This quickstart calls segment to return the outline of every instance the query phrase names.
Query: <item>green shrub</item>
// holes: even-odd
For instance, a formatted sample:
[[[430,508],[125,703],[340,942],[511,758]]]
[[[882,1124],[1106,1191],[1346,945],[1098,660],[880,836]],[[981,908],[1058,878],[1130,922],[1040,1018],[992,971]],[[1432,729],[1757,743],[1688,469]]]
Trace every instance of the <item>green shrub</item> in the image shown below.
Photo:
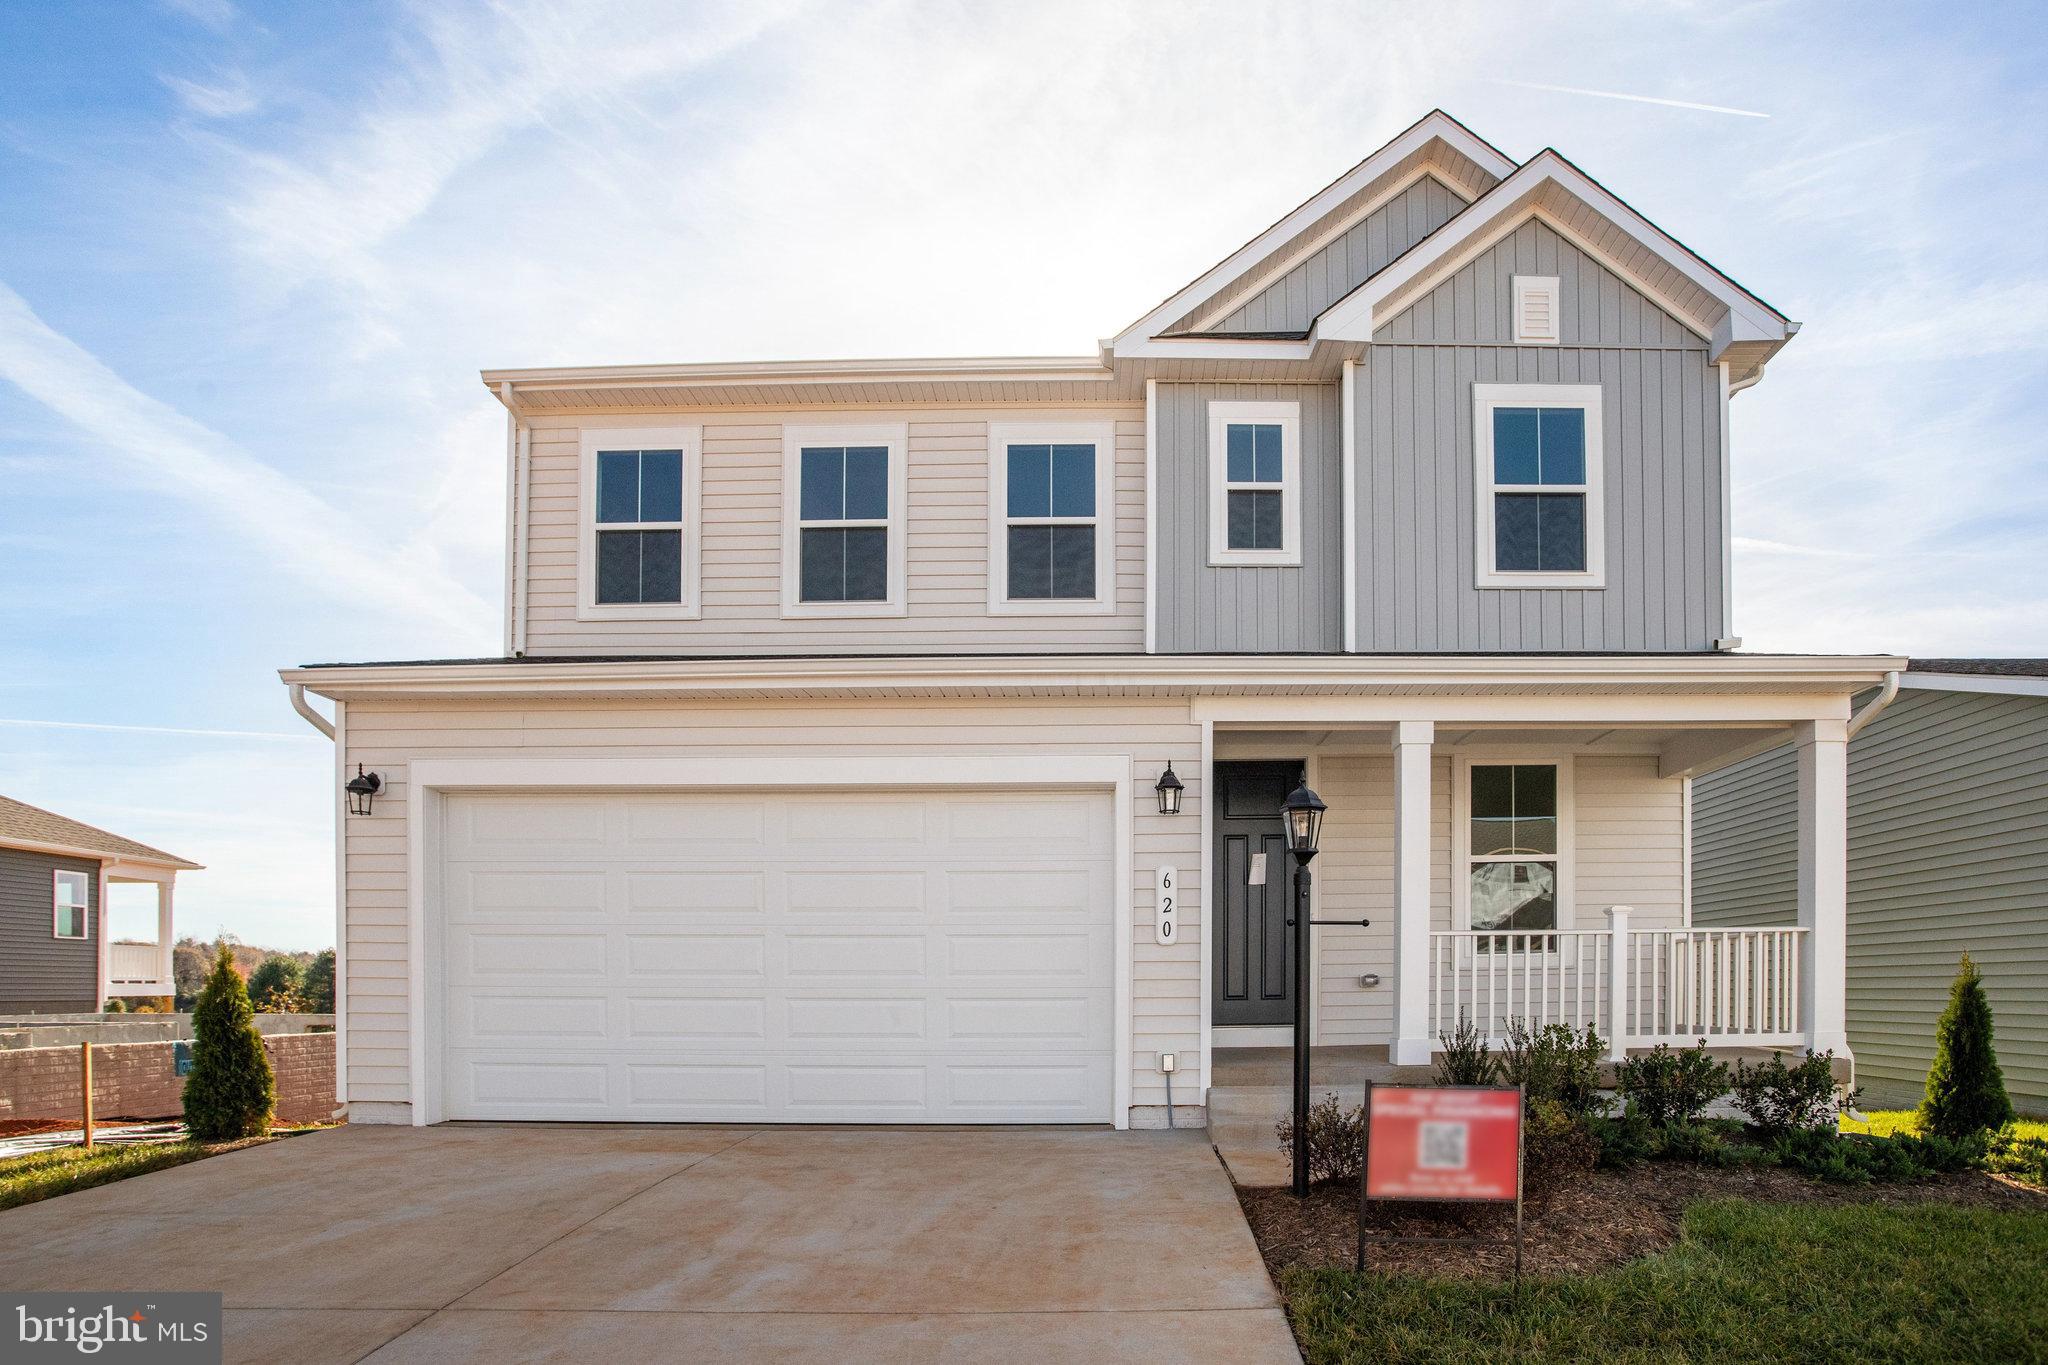
[[[1737,1061],[1732,1086],[1734,1104],[1766,1139],[1775,1139],[1797,1131],[1820,1128],[1832,1133],[1837,1126],[1838,1104],[1832,1070],[1832,1051],[1818,1055],[1808,1050],[1800,1063],[1787,1068],[1780,1053],[1774,1053],[1770,1062],[1753,1067]]]
[[[1357,1179],[1364,1127],[1363,1106],[1345,1110],[1334,1094],[1326,1094],[1309,1108],[1305,1132],[1310,1183]],[[1279,1145],[1292,1161],[1294,1149],[1293,1119],[1291,1114],[1275,1126]]]
[[[1660,1149],[1655,1128],[1640,1112],[1630,1109],[1619,1116],[1594,1118],[1588,1121],[1588,1129],[1599,1147],[1598,1165],[1609,1168],[1621,1169],[1641,1164],[1659,1154]]]
[[[1969,1169],[1983,1160],[1984,1146],[1981,1138],[1962,1140],[1904,1134],[1877,1136],[1858,1134],[1840,1135],[1821,1128],[1796,1129],[1775,1138],[1768,1149],[1780,1164],[1819,1179],[1843,1184],[1902,1183]]]
[[[1493,1085],[1498,1074],[1498,1062],[1492,1055],[1489,1045],[1477,1027],[1462,1012],[1455,1032],[1438,1034],[1441,1050],[1436,1060],[1435,1080],[1438,1085]]]
[[[1602,1144],[1592,1130],[1587,1118],[1572,1111],[1559,1100],[1544,1098],[1531,1102],[1524,1120],[1523,1149],[1525,1184],[1530,1187],[1539,1187],[1563,1175],[1592,1169],[1602,1157]]]
[[[1659,1044],[1649,1053],[1625,1059],[1616,1065],[1616,1088],[1628,1111],[1639,1112],[1654,1126],[1692,1122],[1700,1117],[1706,1109],[1730,1090],[1729,1068],[1709,1055],[1703,1042],[1695,1048],[1675,1051],[1665,1044]]]
[[[184,1118],[194,1141],[219,1142],[266,1135],[275,1105],[275,1081],[260,1036],[253,1026],[249,995],[226,944],[221,945],[193,1013],[192,1065],[183,1090]]]
[[[1520,1018],[1508,1020],[1500,1062],[1501,1080],[1524,1086],[1525,1104],[1533,1117],[1538,1101],[1553,1101],[1578,1120],[1600,1115],[1606,1106],[1600,1092],[1600,1073],[1606,1045],[1590,1025],[1580,1032],[1562,1024],[1552,1024],[1532,1033]]]
[[[112,997],[105,1001],[102,1012],[112,1014],[122,1014],[128,1012],[128,1005],[126,999],[122,997]]]
[[[2048,1187],[2048,1141],[2038,1137],[2019,1135],[2007,1128],[1986,1138],[1985,1168],[1989,1170],[2038,1186]]]
[[[1994,1054],[1992,1014],[1979,972],[1967,951],[1962,955],[1946,1009],[1937,1023],[1935,1056],[1927,1077],[1925,1095],[1917,1113],[1924,1131],[1947,1138],[1959,1138],[2000,1128],[2015,1116]]]

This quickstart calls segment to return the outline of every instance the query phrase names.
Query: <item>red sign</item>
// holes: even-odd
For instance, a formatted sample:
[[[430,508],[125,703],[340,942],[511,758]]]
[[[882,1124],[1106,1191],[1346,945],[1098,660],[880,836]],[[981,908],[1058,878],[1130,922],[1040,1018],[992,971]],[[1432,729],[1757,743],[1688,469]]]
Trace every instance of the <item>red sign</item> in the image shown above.
[[[1517,1089],[1449,1087],[1399,1087],[1374,1085],[1368,1090],[1366,1198],[1377,1199],[1514,1201],[1517,1197],[1521,1097]]]

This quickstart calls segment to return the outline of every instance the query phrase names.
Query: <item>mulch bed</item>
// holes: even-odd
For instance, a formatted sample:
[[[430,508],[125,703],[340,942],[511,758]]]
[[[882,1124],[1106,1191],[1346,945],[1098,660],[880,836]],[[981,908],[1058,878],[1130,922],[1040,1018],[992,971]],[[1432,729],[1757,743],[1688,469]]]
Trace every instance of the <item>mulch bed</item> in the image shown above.
[[[2048,1195],[1978,1172],[1934,1177],[1914,1184],[1858,1187],[1824,1183],[1778,1168],[1710,1168],[1665,1161],[1622,1171],[1599,1170],[1558,1176],[1524,1202],[1524,1272],[1535,1275],[1583,1274],[1608,1268],[1666,1248],[1678,1240],[1681,1216],[1687,1205],[1705,1199],[1737,1198],[1766,1202],[1917,1204],[1939,1202],[2048,1213]],[[1472,1238],[1456,1244],[1372,1242],[1367,1261],[1373,1270],[1416,1276],[1471,1276],[1506,1280],[1513,1273],[1513,1206],[1375,1204],[1367,1228],[1378,1235]],[[1286,1188],[1237,1186],[1238,1197],[1270,1273],[1290,1267],[1352,1267],[1357,1236],[1357,1184],[1350,1181],[1314,1187],[1306,1200],[1296,1200]]]

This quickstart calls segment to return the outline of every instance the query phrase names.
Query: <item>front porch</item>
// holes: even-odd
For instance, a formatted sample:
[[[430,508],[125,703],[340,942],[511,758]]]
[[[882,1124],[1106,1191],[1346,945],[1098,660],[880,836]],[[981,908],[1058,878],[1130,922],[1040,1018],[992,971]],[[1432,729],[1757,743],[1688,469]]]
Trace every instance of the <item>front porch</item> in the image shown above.
[[[1468,1020],[1498,1046],[1511,1020],[1595,1029],[1613,1060],[1660,1044],[1706,1046],[1731,1058],[1832,1048],[1845,1072],[1846,777],[1849,695],[1706,695],[1429,698],[1430,719],[1389,716],[1399,699],[1238,699],[1212,707],[1206,772],[1216,796],[1205,833],[1209,925],[1204,947],[1211,1122],[1223,1130],[1255,1114],[1269,1146],[1272,1120],[1259,1093],[1276,1084],[1284,1111],[1295,974],[1287,888],[1247,890],[1257,813],[1230,809],[1236,766],[1293,765],[1329,805],[1310,890],[1309,1023],[1319,1065],[1334,1086],[1426,1078],[1441,1039]],[[1779,923],[1699,929],[1690,920],[1689,777],[1787,739],[1797,743],[1801,777],[1797,841],[1799,900]],[[1259,1070],[1277,1058],[1282,1072],[1274,1081]],[[1288,872],[1275,864],[1259,874],[1282,881]]]
[[[176,990],[172,961],[175,869],[112,861],[103,869],[104,920],[100,999],[175,996]]]

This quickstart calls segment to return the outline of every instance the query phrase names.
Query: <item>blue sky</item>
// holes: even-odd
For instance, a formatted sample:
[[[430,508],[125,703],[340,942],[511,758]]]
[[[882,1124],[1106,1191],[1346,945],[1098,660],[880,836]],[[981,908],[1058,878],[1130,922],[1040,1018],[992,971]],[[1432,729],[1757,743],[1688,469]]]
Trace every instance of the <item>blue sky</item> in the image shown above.
[[[2048,257],[2038,247],[2048,170],[2048,30],[2031,7],[1855,4],[1459,5],[645,3],[264,5],[228,0],[109,1],[0,11],[0,791],[154,842],[209,866],[180,882],[180,930],[306,948],[332,941],[331,754],[289,710],[275,668],[303,661],[495,653],[502,544],[502,416],[475,378],[493,365],[895,355],[1083,353],[1434,105],[1521,159],[1551,144],[1806,327],[1734,413],[1738,629],[1752,649],[2048,654]]]

